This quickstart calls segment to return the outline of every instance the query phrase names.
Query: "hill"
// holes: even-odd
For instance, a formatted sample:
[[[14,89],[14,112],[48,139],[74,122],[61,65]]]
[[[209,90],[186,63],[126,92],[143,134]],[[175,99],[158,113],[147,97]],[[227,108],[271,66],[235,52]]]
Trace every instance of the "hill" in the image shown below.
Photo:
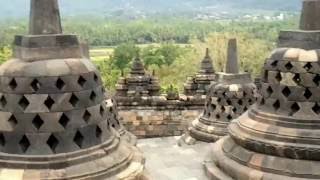
[[[247,11],[254,10],[283,11],[299,11],[301,4],[301,0],[290,0],[290,2],[283,0],[270,0],[266,1],[256,0],[60,0],[61,7],[63,15],[71,16],[88,14],[105,15],[124,11],[128,13],[160,14],[171,13],[183,13],[190,12],[188,13],[203,11]],[[0,11],[0,18],[15,17],[27,17],[29,6],[29,0],[11,0],[1,2]]]

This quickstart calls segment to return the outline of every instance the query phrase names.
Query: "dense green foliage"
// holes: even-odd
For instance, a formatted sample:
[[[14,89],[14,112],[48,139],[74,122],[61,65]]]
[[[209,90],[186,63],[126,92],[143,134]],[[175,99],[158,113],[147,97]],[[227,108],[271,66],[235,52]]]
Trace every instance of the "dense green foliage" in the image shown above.
[[[180,18],[174,18],[166,19],[162,18],[154,19],[144,19],[128,21],[112,21],[101,18],[68,18],[63,21],[65,32],[78,34],[81,38],[89,41],[92,47],[99,46],[110,46],[111,54],[94,61],[101,72],[105,85],[110,89],[114,89],[118,78],[121,74],[121,70],[126,74],[133,58],[139,53],[150,73],[154,71],[159,78],[164,89],[172,84],[181,91],[187,77],[197,72],[199,67],[199,63],[204,54],[205,48],[210,47],[216,70],[221,71],[224,66],[224,62],[226,58],[226,47],[228,38],[237,37],[239,44],[239,53],[242,70],[251,72],[255,76],[260,74],[261,68],[265,59],[274,47],[278,33],[282,29],[292,29],[296,27],[297,18],[286,21],[199,21]],[[15,34],[21,34],[26,32],[26,22],[22,20],[17,21],[0,21],[0,61],[7,60],[11,53],[9,47]]]

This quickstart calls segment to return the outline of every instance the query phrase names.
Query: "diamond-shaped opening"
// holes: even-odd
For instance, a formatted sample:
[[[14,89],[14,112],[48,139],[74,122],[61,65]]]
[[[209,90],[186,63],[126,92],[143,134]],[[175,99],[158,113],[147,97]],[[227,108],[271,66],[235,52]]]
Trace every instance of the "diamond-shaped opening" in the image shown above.
[[[4,96],[3,94],[0,100],[0,102],[3,108],[4,107],[7,105],[7,101],[5,97]]]
[[[94,74],[94,81],[97,82],[98,81],[98,77],[97,74]]]
[[[39,130],[43,124],[44,122],[39,115],[36,115],[32,122],[32,124],[33,124],[35,128]]]
[[[68,124],[70,120],[67,116],[63,113],[60,118],[59,121],[60,125],[61,124],[65,129]]]
[[[13,115],[12,114],[8,120],[9,123],[12,128],[16,126],[18,122],[15,116]]]
[[[81,148],[82,148],[83,143],[84,139],[83,135],[78,131],[77,131],[74,137],[73,141]]]
[[[0,144],[1,146],[5,146],[6,142],[4,135],[1,133],[0,134]]]
[[[293,68],[293,64],[292,66],[291,62],[289,62],[285,64],[285,67],[287,70],[291,70]]]
[[[312,109],[316,114],[320,114],[320,107],[316,102]]]
[[[300,74],[295,74],[295,76],[293,78],[294,82],[298,85],[299,85],[301,81]]]
[[[76,107],[77,103],[78,105],[79,99],[77,97],[77,95],[76,97],[73,93],[72,96],[71,96],[69,101],[72,106],[75,107]]]
[[[229,100],[226,101],[228,105],[231,105],[232,104],[231,100],[227,99]]]
[[[310,62],[306,63],[307,64],[303,67],[306,71],[310,71],[311,68],[312,70],[312,64]]]
[[[49,146],[53,153],[54,152],[55,154],[56,150],[55,152],[57,145],[58,147],[59,142],[57,138],[53,135],[50,135],[50,136],[47,141],[47,145]]]
[[[224,106],[221,106],[221,112],[225,112],[225,110],[226,110]]]
[[[227,117],[228,120],[232,120],[232,116],[229,114]]]
[[[241,105],[243,105],[243,101],[240,99],[239,101],[238,99],[238,104]]]
[[[304,93],[304,97],[307,99],[310,99],[311,95],[312,97],[312,92],[307,88]]]
[[[81,76],[78,78],[78,83],[82,88],[86,82],[86,79]]]
[[[291,110],[290,115],[292,115],[299,111],[300,109],[300,105],[299,107],[298,103],[294,103],[291,107]]]
[[[98,125],[96,128],[96,137],[100,139],[102,135],[102,131],[100,127]]]
[[[320,84],[320,75],[317,74],[314,78],[313,81],[318,87]]]
[[[34,79],[31,83],[32,90],[33,89],[36,93],[41,87],[41,86],[40,82],[36,79]]]
[[[216,110],[216,105],[215,104],[211,104],[212,109],[213,111]]]
[[[9,83],[9,87],[13,90],[15,90],[17,86],[17,83],[14,77]]]
[[[260,105],[264,105],[265,103],[265,99],[263,98],[261,98],[260,103]]]
[[[216,119],[220,119],[220,115],[218,113],[216,116]]]
[[[246,112],[248,109],[246,105],[244,108],[244,112]]]
[[[252,99],[249,99],[248,102],[250,104],[252,104],[253,100],[252,102]]]
[[[100,107],[100,115],[103,116],[104,116],[105,109],[104,109],[102,105]]]
[[[95,92],[93,90],[90,95],[90,99],[91,101],[95,101],[97,96]]]
[[[283,81],[282,80],[282,77],[280,72],[279,71],[275,77],[275,79],[279,82]]]
[[[272,67],[277,67],[278,63],[279,62],[275,60],[275,62],[274,60],[271,64]]]
[[[18,104],[19,104],[22,109],[24,110],[28,107],[30,103],[29,102],[25,96],[23,96],[20,100]]]
[[[49,110],[51,110],[52,107],[55,102],[50,96],[48,96],[44,103]]]
[[[221,102],[221,98],[218,98],[217,101],[219,104]]]
[[[291,93],[291,90],[286,86],[282,91],[282,93],[285,97],[289,97]]]
[[[56,85],[56,87],[60,90],[62,90],[64,88],[65,84],[65,82],[60,78],[58,78],[55,85]]]
[[[266,90],[268,91],[266,92],[270,95],[269,96],[273,93],[273,90],[270,85]]]
[[[83,119],[87,122],[89,121],[91,117],[91,113],[90,113],[86,110],[83,115]]]
[[[273,105],[274,109],[277,111],[280,107],[280,101],[278,99]]]
[[[30,143],[27,137],[26,136],[25,134],[19,142],[19,145],[23,153],[24,152],[25,153],[27,151],[31,144]]]
[[[235,114],[237,112],[237,108],[234,107],[232,110]]]

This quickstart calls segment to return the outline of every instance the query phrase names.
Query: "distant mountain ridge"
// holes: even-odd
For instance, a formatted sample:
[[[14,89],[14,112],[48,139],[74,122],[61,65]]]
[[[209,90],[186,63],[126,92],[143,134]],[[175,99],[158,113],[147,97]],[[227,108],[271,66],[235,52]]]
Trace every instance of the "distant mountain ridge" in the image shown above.
[[[214,7],[215,10],[245,10],[264,10],[287,11],[297,11],[300,9],[302,0],[268,0],[264,1],[260,0],[59,0],[62,12],[66,16],[85,14],[94,14],[103,15],[117,10],[130,11],[149,13],[165,13],[169,11],[172,12],[188,12],[199,11],[208,7]],[[13,17],[24,17],[28,15],[29,4],[29,0],[12,0],[8,1],[6,0],[1,2],[0,11],[0,18]]]

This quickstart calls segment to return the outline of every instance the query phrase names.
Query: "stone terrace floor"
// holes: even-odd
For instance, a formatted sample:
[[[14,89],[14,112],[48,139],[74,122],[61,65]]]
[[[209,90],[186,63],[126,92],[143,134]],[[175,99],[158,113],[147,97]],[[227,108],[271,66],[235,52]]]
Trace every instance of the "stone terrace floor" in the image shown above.
[[[150,179],[155,180],[206,180],[203,168],[202,163],[210,148],[210,144],[204,143],[200,143],[193,146],[185,146],[179,147],[177,144],[177,140],[181,137],[165,137],[167,138],[162,138],[140,139],[137,146],[143,151],[146,158],[146,168],[149,175]]]

